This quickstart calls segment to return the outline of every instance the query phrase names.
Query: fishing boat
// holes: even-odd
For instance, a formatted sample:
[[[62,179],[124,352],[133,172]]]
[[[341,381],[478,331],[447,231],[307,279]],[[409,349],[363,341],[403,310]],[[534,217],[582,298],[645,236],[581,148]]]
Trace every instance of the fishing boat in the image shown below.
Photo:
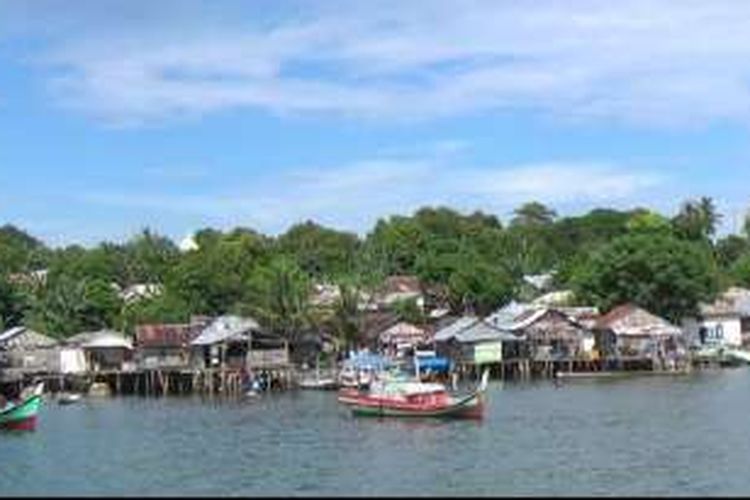
[[[484,411],[484,399],[489,376],[489,372],[485,371],[477,388],[471,393],[464,395],[450,394],[444,384],[436,383],[426,383],[415,380],[395,379],[374,381],[367,392],[348,388],[342,389],[339,393],[338,402],[348,406],[354,416],[403,417],[481,418]]]
[[[0,429],[11,430],[35,430],[36,424],[37,414],[42,402],[43,383],[39,383],[32,388],[24,398],[19,402],[9,402],[2,408],[0,408]]]

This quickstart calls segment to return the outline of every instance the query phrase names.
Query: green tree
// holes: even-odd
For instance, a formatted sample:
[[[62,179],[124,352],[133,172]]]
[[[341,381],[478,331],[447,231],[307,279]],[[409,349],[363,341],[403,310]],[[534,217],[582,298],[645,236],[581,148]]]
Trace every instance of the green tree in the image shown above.
[[[724,269],[728,269],[742,257],[750,252],[750,242],[746,238],[735,235],[729,235],[717,241],[715,249],[718,263]]]
[[[334,304],[332,316],[329,321],[340,345],[347,351],[355,347],[359,340],[359,335],[364,329],[365,314],[362,307],[364,286],[360,278],[356,276],[340,280],[337,284],[339,291],[339,295]]]
[[[546,226],[552,224],[555,220],[557,216],[556,212],[543,204],[538,202],[527,202],[514,211],[514,216],[511,221],[511,226]]]
[[[134,334],[136,326],[140,324],[151,324],[162,323],[166,324],[175,323],[186,323],[190,320],[191,312],[187,303],[179,295],[168,291],[152,298],[145,298],[123,306],[119,327],[125,332],[130,335]]]
[[[124,285],[139,283],[163,283],[171,266],[176,262],[179,256],[179,251],[176,245],[168,238],[160,235],[147,228],[126,243],[122,249],[125,272],[122,280]]]
[[[236,229],[229,233],[216,235],[211,232],[211,237],[201,236],[198,250],[185,253],[169,271],[166,278],[166,288],[168,292],[176,294],[187,304],[190,311],[195,314],[217,315],[226,313],[242,304],[246,298],[248,281],[257,267],[267,265],[270,258],[270,241],[252,230]]]
[[[355,257],[360,244],[357,234],[336,231],[319,225],[311,221],[293,226],[285,233],[278,238],[278,247],[280,251],[293,257],[297,262],[303,271],[317,278],[333,278],[351,273],[353,269]]]
[[[651,234],[656,233],[671,234],[672,230],[672,226],[667,218],[655,212],[644,210],[640,210],[632,215],[627,222],[626,226],[628,232],[635,233]]]
[[[412,299],[404,299],[395,302],[392,306],[399,320],[416,325],[421,325],[426,322],[426,318],[424,312],[415,299],[411,298]]]
[[[7,281],[6,277],[0,276],[0,333],[5,329],[20,325],[23,321],[24,315],[29,306],[28,302],[29,298],[19,287]]]
[[[456,312],[470,311],[482,315],[487,314],[506,303],[512,296],[515,285],[513,278],[501,266],[495,266],[478,259],[472,259],[467,254],[457,269],[451,275],[448,281],[448,295],[451,307]]]
[[[248,282],[249,293],[247,295],[250,303],[243,305],[242,310],[255,315],[261,323],[273,331],[281,335],[290,342],[294,342],[301,331],[311,325],[311,314],[309,299],[311,289],[309,279],[295,262],[282,256],[272,260],[269,265],[257,268]]]
[[[705,244],[691,242],[660,234],[630,234],[616,239],[593,254],[587,265],[579,267],[577,273],[571,281],[576,295],[606,311],[619,304],[631,302],[674,321],[696,313],[699,301],[710,301],[718,289],[718,273],[711,249]]]
[[[697,200],[689,200],[683,203],[680,212],[673,218],[673,224],[677,234],[684,238],[694,240],[709,240],[714,236],[719,223],[722,217],[718,212],[712,199],[708,197],[703,197]]]
[[[41,242],[26,232],[10,224],[0,227],[0,274],[6,274],[24,272],[45,267],[49,256],[49,251]]]

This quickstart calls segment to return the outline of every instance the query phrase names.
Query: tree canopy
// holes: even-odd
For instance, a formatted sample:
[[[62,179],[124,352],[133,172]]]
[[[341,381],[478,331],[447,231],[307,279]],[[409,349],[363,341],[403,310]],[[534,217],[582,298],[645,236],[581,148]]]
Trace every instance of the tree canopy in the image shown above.
[[[253,315],[270,329],[292,338],[297,331],[325,326],[336,332],[344,344],[354,343],[363,326],[362,295],[372,295],[389,275],[416,275],[435,297],[456,314],[467,312],[485,314],[513,299],[527,299],[530,292],[523,275],[553,272],[558,287],[573,288],[581,300],[606,309],[623,302],[633,302],[674,320],[695,312],[698,302],[711,299],[719,287],[732,284],[750,286],[750,237],[746,233],[718,236],[721,217],[712,198],[686,200],[675,215],[669,216],[639,207],[625,211],[599,207],[581,215],[562,215],[538,201],[519,205],[506,226],[496,215],[479,211],[464,214],[447,206],[422,207],[410,215],[396,215],[379,219],[364,237],[305,221],[291,226],[285,233],[272,237],[242,226],[227,231],[206,227],[194,233],[195,249],[182,251],[167,237],[145,228],[123,243],[104,242],[92,247],[73,245],[54,249],[13,225],[0,226],[0,323],[4,328],[24,323],[52,336],[64,337],[86,329],[112,327],[131,332],[139,322],[186,322],[191,316],[244,312]],[[325,314],[310,309],[309,301],[314,283],[338,286],[339,298]],[[136,284],[158,285],[160,293],[131,301],[122,291]],[[414,304],[407,302],[393,306],[398,317],[415,322],[427,320]]]

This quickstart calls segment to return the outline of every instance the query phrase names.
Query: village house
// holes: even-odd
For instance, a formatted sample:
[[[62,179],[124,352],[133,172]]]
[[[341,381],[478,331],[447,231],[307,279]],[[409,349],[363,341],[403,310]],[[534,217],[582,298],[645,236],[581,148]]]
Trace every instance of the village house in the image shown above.
[[[512,302],[488,317],[487,321],[497,328],[525,338],[525,352],[530,359],[540,361],[549,361],[583,359],[591,359],[597,357],[594,348],[594,335],[589,327],[561,308],[539,306],[534,304],[523,304]],[[580,314],[591,313],[591,307],[579,311],[571,310]]]
[[[696,347],[708,346],[717,347],[739,347],[746,344],[750,337],[750,290],[737,287],[732,287],[719,295],[713,303],[703,303],[699,305],[699,316],[695,318],[685,318],[682,325],[690,345]]]
[[[374,297],[374,304],[377,309],[387,309],[393,306],[397,302],[409,300],[414,300],[419,308],[423,309],[425,305],[425,299],[422,285],[418,277],[414,276],[398,275],[386,277],[382,287],[377,292]]]
[[[393,355],[401,356],[408,351],[427,344],[431,342],[431,337],[428,330],[403,321],[397,323],[382,331],[379,336],[380,347]]]
[[[289,365],[289,347],[287,342],[275,335],[266,333],[253,318],[225,315],[214,319],[190,343],[192,350],[191,363],[193,367],[201,369],[207,368],[252,369],[280,368]]]
[[[114,372],[135,371],[133,342],[119,332],[105,329],[93,332],[83,332],[68,338],[63,343],[68,349],[81,349],[86,363],[87,371],[100,372]]]
[[[23,373],[58,373],[61,368],[60,347],[58,342],[54,339],[23,326],[17,326],[0,333],[0,370],[5,378],[12,378]]]
[[[435,332],[436,352],[452,360],[458,369],[462,372],[466,370],[477,371],[483,366],[487,366],[496,374],[503,375],[504,371],[502,363],[508,360],[515,362],[520,359],[523,354],[523,347],[524,337],[499,329],[488,321],[467,314]]]
[[[136,330],[135,346],[136,350],[136,361],[139,368],[144,369],[163,369],[186,368],[190,367],[190,343],[202,330],[207,325],[203,320],[184,324],[153,324],[137,325]]]
[[[650,366],[651,369],[662,369],[668,367],[675,367],[684,360],[686,354],[685,339],[682,330],[668,321],[632,304],[625,304],[614,308],[598,320],[594,328],[598,348],[610,365],[615,364],[622,368],[629,363]]]

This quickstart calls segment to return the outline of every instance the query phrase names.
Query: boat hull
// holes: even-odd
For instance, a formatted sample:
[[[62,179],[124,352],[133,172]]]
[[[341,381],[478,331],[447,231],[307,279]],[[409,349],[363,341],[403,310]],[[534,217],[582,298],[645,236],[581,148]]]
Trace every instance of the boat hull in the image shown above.
[[[348,404],[353,415],[358,416],[385,417],[460,418],[479,419],[483,418],[484,406],[481,394],[473,394],[446,404],[430,405],[418,405],[407,402],[387,401],[377,398],[362,397],[358,398],[348,398],[347,402],[339,400]]]
[[[33,430],[36,428],[37,414],[42,402],[42,395],[33,395],[20,404],[7,408],[0,412],[0,429],[11,430]]]

